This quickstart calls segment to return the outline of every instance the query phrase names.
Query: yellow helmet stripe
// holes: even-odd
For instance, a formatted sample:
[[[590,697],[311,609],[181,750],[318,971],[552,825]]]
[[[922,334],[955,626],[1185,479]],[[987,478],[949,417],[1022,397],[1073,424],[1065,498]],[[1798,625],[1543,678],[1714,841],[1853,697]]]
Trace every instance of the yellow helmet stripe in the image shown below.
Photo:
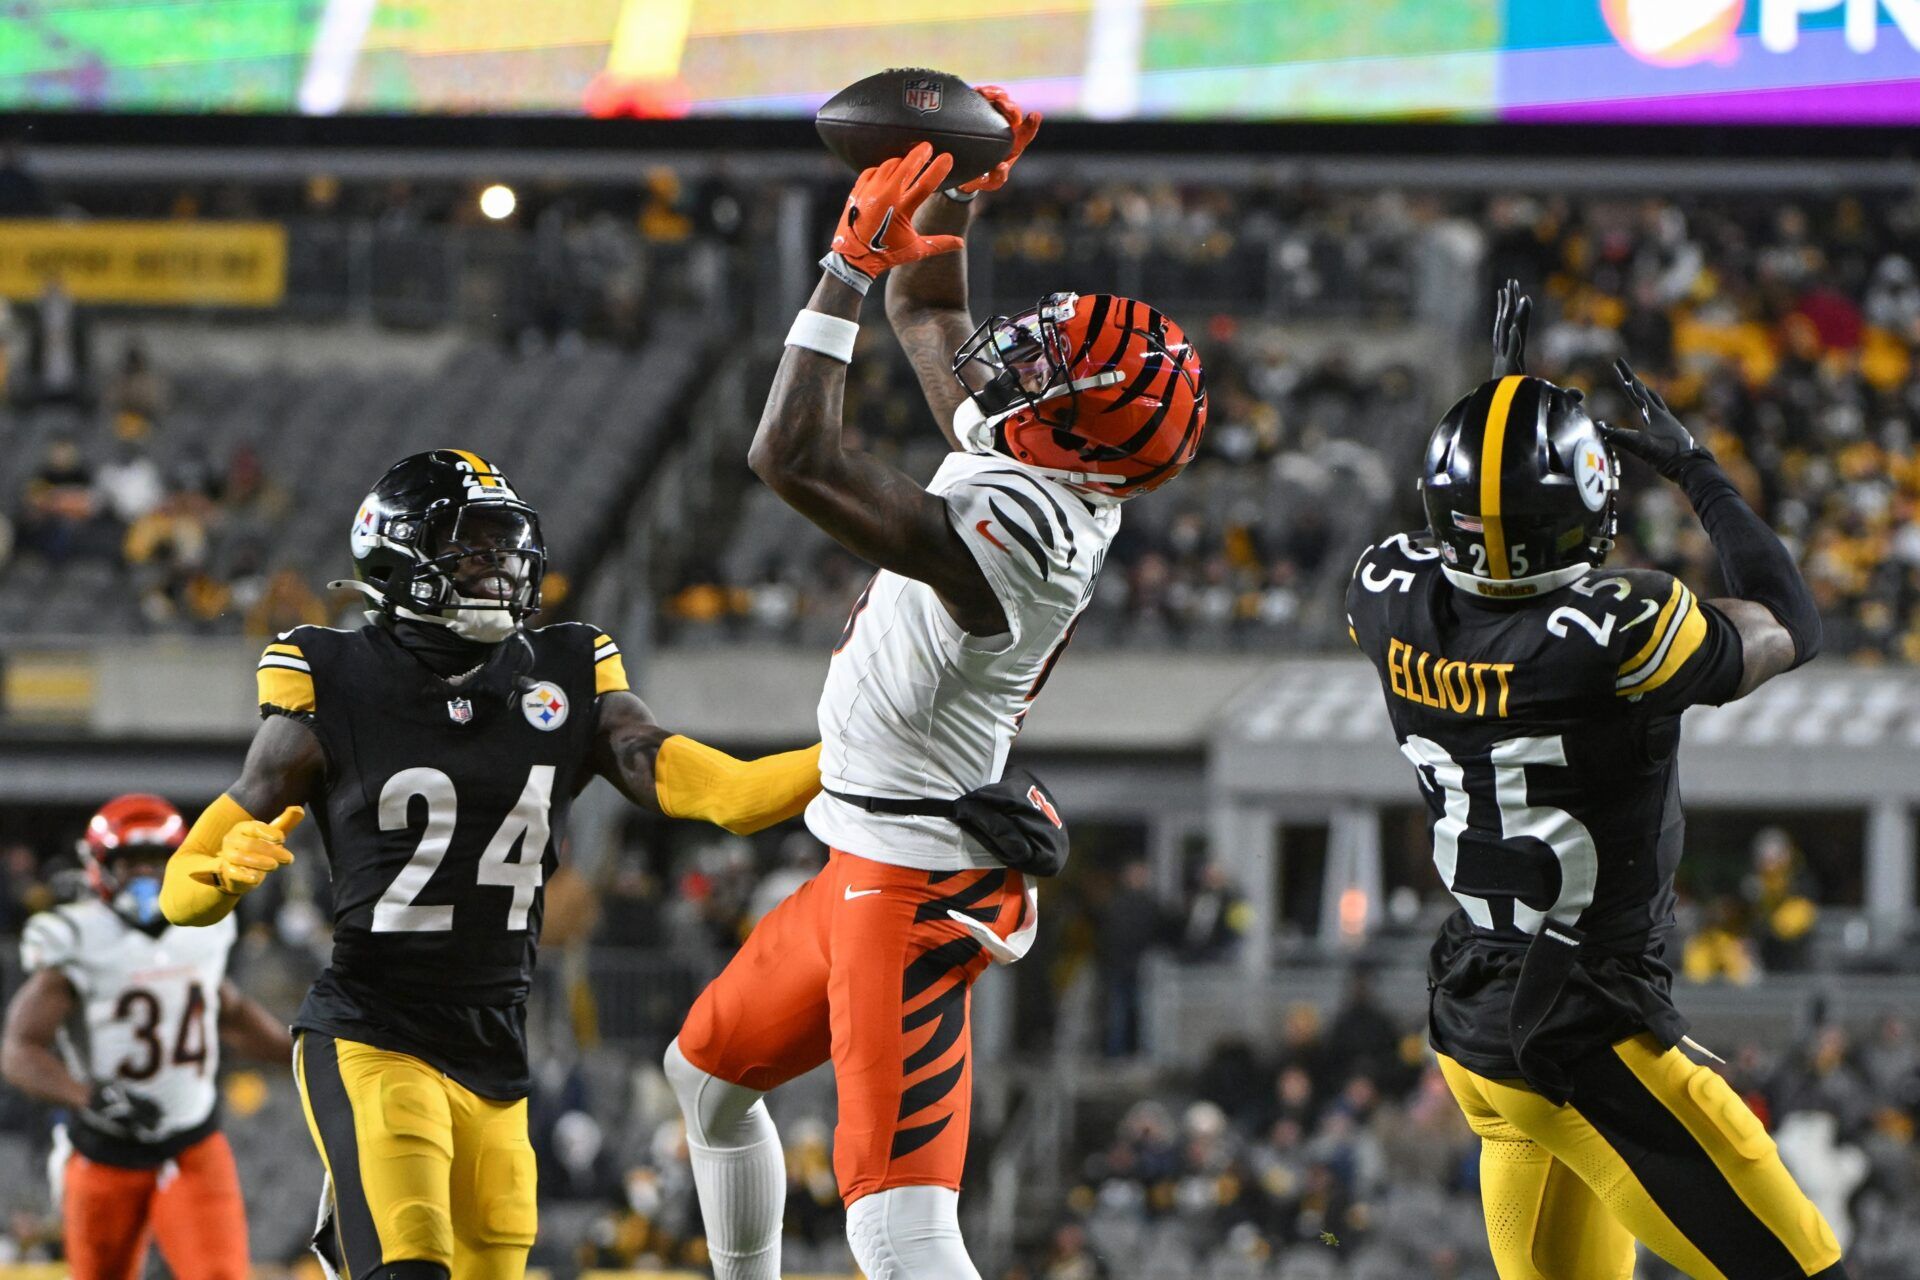
[[[496,468],[477,454],[467,450],[455,448],[450,450],[464,459],[473,467],[477,478],[483,487],[498,487],[501,482]]]
[[[1523,378],[1520,374],[1501,378],[1492,397],[1480,461],[1480,502],[1490,574],[1497,581],[1511,578],[1501,508],[1501,476],[1504,441],[1508,419],[1514,397]]]

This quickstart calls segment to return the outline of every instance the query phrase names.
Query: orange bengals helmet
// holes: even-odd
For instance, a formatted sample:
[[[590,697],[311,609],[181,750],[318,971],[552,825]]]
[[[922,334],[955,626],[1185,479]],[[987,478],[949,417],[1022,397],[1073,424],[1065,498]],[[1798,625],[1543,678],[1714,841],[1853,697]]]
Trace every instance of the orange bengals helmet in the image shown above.
[[[112,870],[114,859],[131,855],[162,861],[183,843],[187,827],[182,815],[167,800],[152,794],[132,793],[110,799],[91,817],[77,851],[90,884],[99,897],[130,923],[142,929],[165,925],[158,906],[159,882],[156,876],[130,876],[124,883]]]
[[[1196,456],[1208,412],[1199,356],[1178,325],[1147,304],[1109,294],[1053,293],[1017,317],[996,316],[982,324],[955,356],[953,369],[970,396],[956,415],[955,432],[970,453],[997,453],[1080,488],[1124,498],[1150,491],[1173,477]]]

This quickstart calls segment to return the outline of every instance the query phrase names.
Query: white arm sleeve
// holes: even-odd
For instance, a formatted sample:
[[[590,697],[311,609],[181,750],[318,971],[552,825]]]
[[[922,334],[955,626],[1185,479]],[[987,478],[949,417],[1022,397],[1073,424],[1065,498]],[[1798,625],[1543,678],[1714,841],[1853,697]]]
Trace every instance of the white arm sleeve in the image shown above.
[[[21,959],[24,970],[30,974],[45,969],[56,969],[72,977],[80,951],[80,930],[74,921],[56,911],[44,911],[30,917],[23,930],[21,944]]]

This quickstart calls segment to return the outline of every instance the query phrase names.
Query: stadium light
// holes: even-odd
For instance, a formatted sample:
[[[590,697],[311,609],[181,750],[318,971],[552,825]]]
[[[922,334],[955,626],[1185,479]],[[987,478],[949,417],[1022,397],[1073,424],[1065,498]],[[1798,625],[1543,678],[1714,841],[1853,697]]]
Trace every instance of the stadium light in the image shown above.
[[[479,195],[479,208],[488,219],[501,220],[511,216],[517,205],[516,193],[508,186],[496,183],[488,186]]]

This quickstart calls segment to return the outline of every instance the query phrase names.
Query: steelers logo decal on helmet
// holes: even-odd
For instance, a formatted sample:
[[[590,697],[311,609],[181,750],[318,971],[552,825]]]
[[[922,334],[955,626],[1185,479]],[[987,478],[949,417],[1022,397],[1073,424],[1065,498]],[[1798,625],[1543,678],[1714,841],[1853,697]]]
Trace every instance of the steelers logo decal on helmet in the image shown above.
[[[1597,512],[1602,509],[1614,484],[1614,479],[1607,451],[1602,444],[1587,443],[1580,446],[1575,461],[1575,481],[1582,499],[1588,509]]]
[[[563,692],[557,685],[542,681],[522,696],[521,707],[527,721],[537,729],[548,731],[556,730],[564,724],[569,714],[569,705]]]
[[[360,559],[370,552],[377,543],[378,531],[375,513],[369,505],[363,504],[356,515],[350,535],[350,545],[355,559]]]

